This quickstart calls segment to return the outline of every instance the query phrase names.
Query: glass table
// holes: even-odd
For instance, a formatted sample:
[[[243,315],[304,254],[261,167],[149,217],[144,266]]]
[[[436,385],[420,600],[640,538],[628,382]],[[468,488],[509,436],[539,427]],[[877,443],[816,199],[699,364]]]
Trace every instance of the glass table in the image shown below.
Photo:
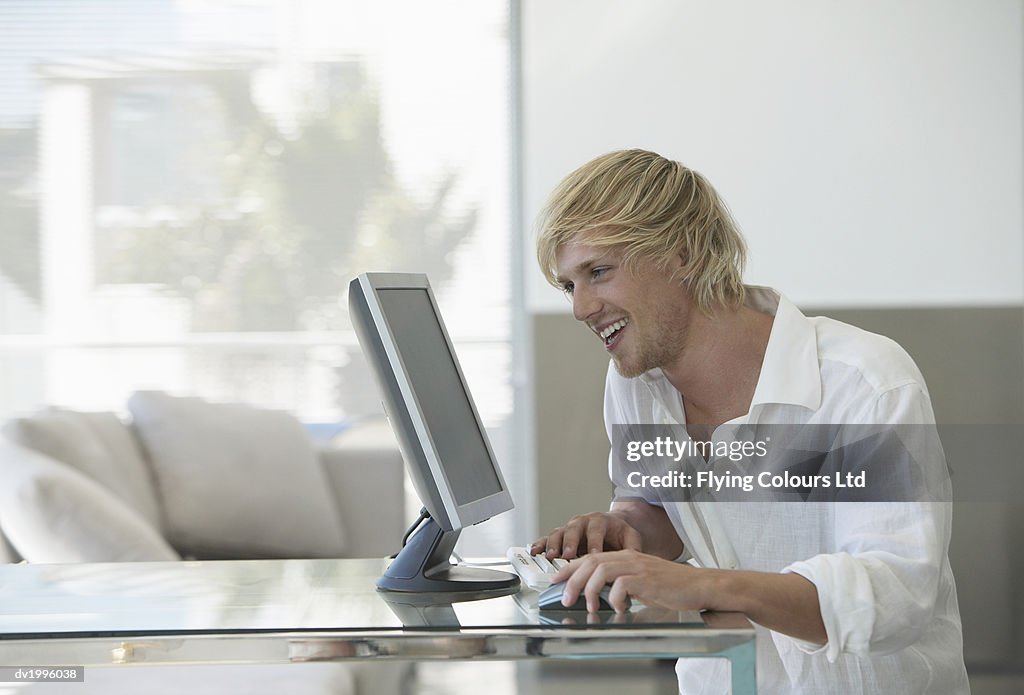
[[[523,588],[514,594],[473,601],[442,603],[376,591],[374,583],[387,561],[376,559],[282,560],[0,566],[0,663],[45,666],[103,666],[146,663],[275,663],[370,659],[519,659],[720,657],[730,660],[733,693],[755,693],[755,634],[752,625],[740,614],[668,612],[635,606],[626,614],[536,610],[536,592]]]

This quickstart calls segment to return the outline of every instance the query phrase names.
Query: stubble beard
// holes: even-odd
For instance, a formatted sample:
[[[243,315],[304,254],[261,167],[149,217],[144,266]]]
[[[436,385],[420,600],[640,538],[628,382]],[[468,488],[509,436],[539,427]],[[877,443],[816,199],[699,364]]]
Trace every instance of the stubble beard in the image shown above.
[[[619,356],[612,352],[613,363],[618,373],[624,378],[635,378],[653,369],[660,368],[670,364],[676,359],[683,345],[683,331],[668,329],[662,325],[655,335],[649,338],[642,335],[639,326],[635,326],[634,334],[630,337],[636,351],[635,359],[630,360],[627,355]]]

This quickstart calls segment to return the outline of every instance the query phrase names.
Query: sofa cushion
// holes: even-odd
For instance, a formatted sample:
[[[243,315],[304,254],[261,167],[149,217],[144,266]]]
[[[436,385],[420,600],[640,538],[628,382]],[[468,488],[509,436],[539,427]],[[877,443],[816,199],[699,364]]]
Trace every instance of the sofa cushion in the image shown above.
[[[4,424],[4,432],[12,441],[66,464],[102,485],[155,526],[160,526],[160,511],[150,472],[132,432],[115,414],[106,412],[78,412],[57,408],[49,408],[29,417],[13,419]]]
[[[242,405],[211,403],[195,397],[178,397],[160,392],[138,392],[127,401],[133,422],[151,464],[164,512],[164,533],[169,542],[183,553],[202,558],[339,557],[345,549],[340,518],[326,485],[326,481],[315,447],[299,421],[287,413]]]
[[[37,452],[8,442],[0,441],[0,526],[18,553],[29,562],[51,563],[179,560],[180,556],[166,543],[154,527],[112,493],[87,476],[62,463]]]

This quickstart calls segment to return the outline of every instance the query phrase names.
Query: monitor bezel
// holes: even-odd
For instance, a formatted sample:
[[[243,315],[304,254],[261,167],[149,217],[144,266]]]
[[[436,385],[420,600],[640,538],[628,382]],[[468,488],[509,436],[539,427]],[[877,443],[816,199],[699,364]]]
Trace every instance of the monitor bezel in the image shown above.
[[[376,359],[375,350],[363,349],[377,374],[388,411],[400,416],[389,418],[403,452],[408,468],[421,500],[437,523],[445,530],[459,529],[479,523],[514,507],[510,492],[493,450],[427,276],[416,273],[362,273],[357,279],[368,312],[386,359],[386,364]],[[464,392],[487,454],[487,461],[496,475],[500,488],[498,492],[460,505],[455,499],[451,482],[442,463],[426,420],[420,398],[411,384],[407,367],[397,347],[394,333],[378,296],[380,290],[410,290],[425,292]],[[385,382],[381,369],[387,369],[399,389],[398,400]],[[431,502],[436,499],[443,509],[433,509]],[[426,461],[427,471],[419,470],[421,461]],[[433,490],[420,489],[425,485],[432,486]]]

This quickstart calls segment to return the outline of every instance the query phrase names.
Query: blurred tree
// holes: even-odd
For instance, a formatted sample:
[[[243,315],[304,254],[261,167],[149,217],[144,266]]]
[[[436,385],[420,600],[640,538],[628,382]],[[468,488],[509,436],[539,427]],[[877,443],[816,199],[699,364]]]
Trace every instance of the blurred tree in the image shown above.
[[[344,298],[350,278],[365,270],[427,272],[435,286],[443,286],[452,276],[452,252],[473,232],[478,218],[475,208],[452,209],[456,175],[442,172],[433,191],[406,191],[397,181],[381,130],[380,105],[360,61],[322,65],[309,110],[293,128],[279,128],[274,115],[261,112],[251,94],[253,71],[233,70],[133,76],[92,85],[97,106],[96,163],[95,275],[99,285],[143,284],[190,302],[190,330],[197,332],[336,330],[349,326]],[[40,301],[39,210],[34,189],[37,128],[0,133],[0,270],[31,298]],[[350,415],[377,411],[374,389],[359,350],[353,350],[337,371],[339,405]],[[205,354],[203,367],[239,380],[267,366],[267,354]]]
[[[363,269],[424,271],[439,285],[451,276],[450,254],[476,227],[476,210],[454,214],[448,209],[456,177],[445,175],[428,201],[420,202],[397,184],[381,134],[379,105],[360,62],[332,65],[316,104],[289,137],[279,131],[271,117],[261,112],[251,98],[248,74],[237,72],[205,73],[195,77],[215,97],[216,113],[188,114],[195,118],[218,118],[226,142],[200,144],[225,150],[217,182],[218,194],[188,210],[178,210],[173,220],[138,228],[99,229],[98,274],[107,283],[162,283],[169,292],[191,299],[193,331],[273,331],[338,328],[346,310],[340,300],[352,276]],[[176,109],[202,108],[203,100],[174,105]]]

